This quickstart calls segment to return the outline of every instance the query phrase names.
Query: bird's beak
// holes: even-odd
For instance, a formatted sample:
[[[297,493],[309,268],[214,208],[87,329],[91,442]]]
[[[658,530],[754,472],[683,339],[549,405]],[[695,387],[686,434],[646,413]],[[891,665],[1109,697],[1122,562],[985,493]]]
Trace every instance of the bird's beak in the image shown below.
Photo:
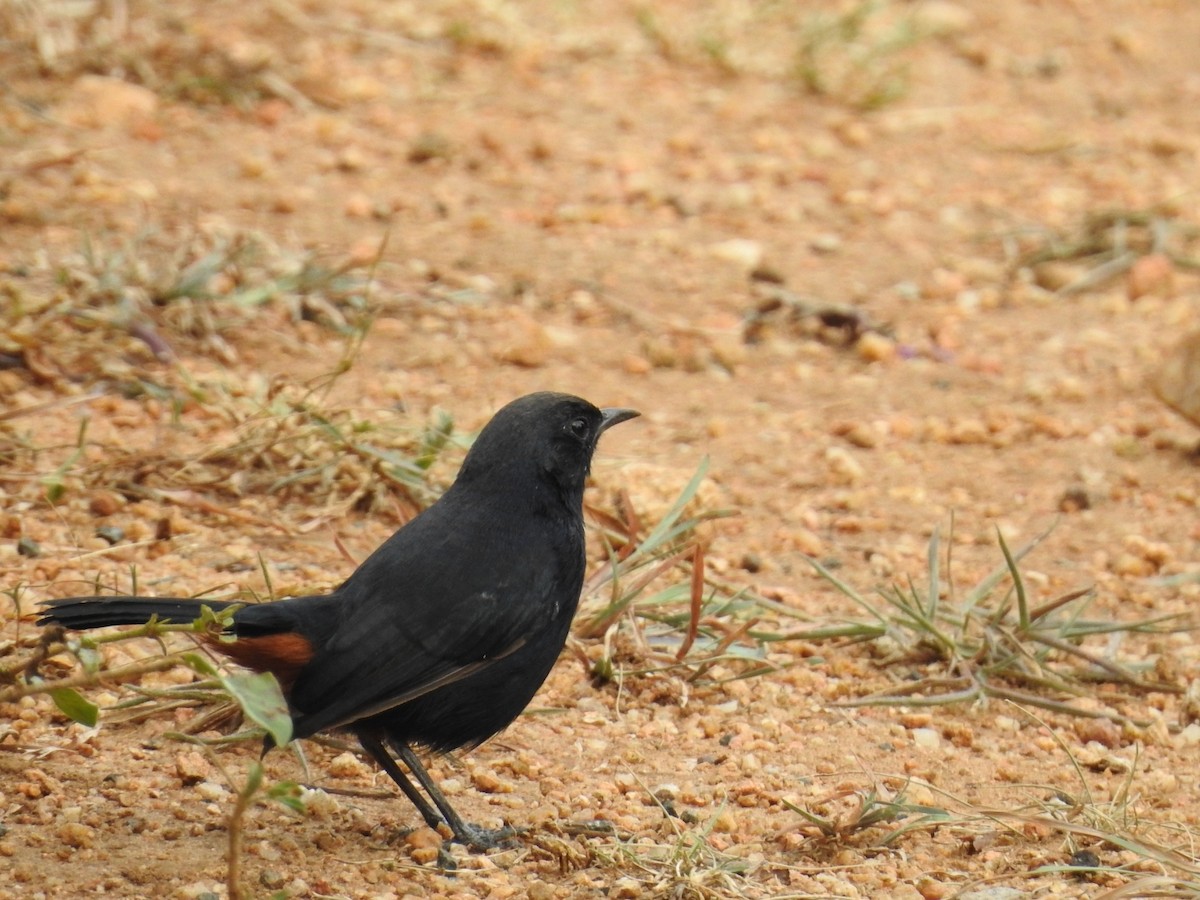
[[[638,411],[627,408],[604,408],[600,410],[602,415],[599,432],[602,433],[612,426],[636,417],[640,415]]]

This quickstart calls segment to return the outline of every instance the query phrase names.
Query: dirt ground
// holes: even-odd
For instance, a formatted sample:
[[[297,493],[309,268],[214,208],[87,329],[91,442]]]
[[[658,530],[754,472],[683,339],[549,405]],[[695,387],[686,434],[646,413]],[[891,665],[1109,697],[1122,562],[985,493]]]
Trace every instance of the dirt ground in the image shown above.
[[[1035,698],[1072,703],[1095,718],[996,697],[936,706],[846,706],[845,701],[962,671],[906,645],[899,631],[876,641],[822,640],[811,630],[870,617],[807,562],[816,558],[877,605],[876,588],[929,582],[928,541],[939,534],[943,599],[949,605],[1003,562],[998,532],[1014,549],[1051,528],[1021,566],[1033,606],[1094,587],[1086,619],[1128,623],[1180,613],[1188,624],[1200,595],[1200,476],[1196,425],[1169,409],[1152,389],[1173,345],[1196,325],[1200,260],[1200,5],[1186,0],[852,3],[431,2],[0,2],[0,662],[9,680],[37,642],[33,604],[44,598],[103,590],[287,594],[335,585],[428,496],[379,475],[378,457],[339,443],[348,433],[379,448],[408,448],[440,409],[466,436],[508,399],[542,388],[578,393],[644,415],[604,437],[588,503],[654,523],[707,458],[697,510],[737,510],[702,527],[708,573],[745,591],[749,612],[714,617],[751,663],[652,671],[663,661],[640,643],[632,617],[609,636],[613,646],[616,678],[593,682],[581,662],[613,649],[596,635],[567,651],[528,714],[483,748],[431,766],[467,819],[530,829],[517,846],[486,856],[455,850],[456,872],[431,859],[429,836],[384,777],[336,746],[272,753],[267,777],[341,791],[313,795],[303,816],[263,799],[246,814],[247,897],[1192,897],[1200,888],[1199,672],[1192,632],[1088,638],[1083,647],[1097,661],[1142,668],[1154,691],[1098,677],[1073,699],[1054,686],[1014,685]],[[200,749],[167,737],[205,709],[178,707],[138,721],[103,715],[98,729],[69,722],[42,693],[0,705],[0,897],[225,897],[227,827],[235,796]],[[236,783],[256,756],[254,742],[218,748],[215,758]],[[156,643],[112,644],[103,653],[110,668],[159,653]],[[452,477],[461,446],[446,448],[427,474],[434,489]],[[116,683],[82,692],[103,707],[135,696]],[[144,676],[142,690],[189,684],[187,669]],[[1184,406],[1197,386],[1178,373],[1162,390]],[[70,677],[67,654],[46,663],[46,675]]]

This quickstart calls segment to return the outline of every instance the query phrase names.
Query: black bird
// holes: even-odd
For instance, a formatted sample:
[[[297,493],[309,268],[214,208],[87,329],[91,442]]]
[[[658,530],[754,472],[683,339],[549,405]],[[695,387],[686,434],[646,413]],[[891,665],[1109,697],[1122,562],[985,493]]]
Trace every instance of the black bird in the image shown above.
[[[463,822],[414,754],[414,746],[440,751],[474,747],[513,722],[539,689],[563,648],[580,596],[586,567],[582,504],[585,482],[599,437],[609,427],[639,415],[628,408],[599,409],[574,395],[544,392],[521,397],[502,408],[480,432],[452,486],[433,504],[382,543],[333,593],[237,607],[225,632],[236,640],[209,638],[211,648],[250,668],[273,673],[282,685],[298,739],[332,729],[348,729],[401,789],[432,828],[446,822],[455,839],[477,850],[494,846],[498,835]],[[46,602],[38,623],[82,629],[150,621],[192,622],[204,604],[216,611],[239,605],[229,601],[117,596],[67,598]],[[397,765],[385,746],[389,744],[433,801],[432,806]]]

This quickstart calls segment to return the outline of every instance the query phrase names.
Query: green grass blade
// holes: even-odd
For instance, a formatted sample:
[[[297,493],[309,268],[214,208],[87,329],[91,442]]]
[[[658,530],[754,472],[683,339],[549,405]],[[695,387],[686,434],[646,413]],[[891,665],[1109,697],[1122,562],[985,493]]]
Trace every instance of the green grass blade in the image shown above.
[[[927,601],[925,612],[926,618],[931,622],[936,621],[938,613],[940,589],[939,557],[940,546],[940,526],[935,526],[928,544],[927,559],[929,578]]]
[[[851,586],[837,577],[826,567],[813,557],[805,555],[805,559],[812,565],[819,575],[827,581],[840,592],[861,608],[865,610],[885,628],[888,623],[886,618],[879,610],[863,597]]]
[[[1028,632],[1030,625],[1030,619],[1028,603],[1025,588],[1016,559],[1010,551],[1001,531],[997,528],[998,541],[1015,588],[1018,612],[1019,625],[1022,632]]]

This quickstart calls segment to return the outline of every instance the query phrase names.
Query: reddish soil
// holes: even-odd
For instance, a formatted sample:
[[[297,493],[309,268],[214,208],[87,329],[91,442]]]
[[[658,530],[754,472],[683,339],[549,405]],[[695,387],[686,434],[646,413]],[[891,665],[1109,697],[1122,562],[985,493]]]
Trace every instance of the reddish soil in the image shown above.
[[[552,388],[644,412],[602,442],[590,503],[655,521],[707,457],[709,469],[696,509],[738,511],[703,527],[709,572],[767,602],[724,625],[777,635],[870,616],[813,571],[811,555],[882,607],[876,587],[928,583],[927,541],[940,533],[944,602],[955,602],[1002,561],[997,532],[1014,548],[1053,528],[1022,566],[1032,605],[1094,587],[1087,618],[1117,622],[1193,612],[1200,595],[1200,433],[1154,394],[1155,378],[1197,320],[1200,157],[1200,5],[1184,1],[881,3],[857,37],[816,38],[817,4],[379,2],[46,3],[0,4],[0,339],[0,564],[20,604],[0,604],[0,666],[28,658],[36,601],[103,588],[167,593],[316,591],[334,585],[422,502],[314,426],[313,409],[384,450],[405,450],[442,409],[464,436],[515,395]],[[369,765],[326,745],[268,755],[267,777],[358,793],[319,795],[302,817],[264,800],[248,812],[244,869],[249,897],[849,897],[1182,896],[1200,884],[1196,682],[1200,659],[1192,632],[1088,638],[1089,654],[1140,669],[1159,691],[1098,681],[1073,701],[1097,719],[997,699],[932,707],[842,707],[841,702],[951,671],[893,641],[747,640],[775,669],[749,678],[739,662],[657,672],[627,621],[616,636],[618,679],[596,686],[578,660],[606,653],[597,637],[566,653],[527,716],[478,751],[431,765],[468,819],[530,827],[518,847],[439,869],[411,809]],[[108,713],[97,730],[68,722],[44,694],[0,704],[0,898],[225,896],[229,783],[200,751],[165,736],[205,710],[182,709],[130,723]],[[226,254],[200,281],[216,299],[171,298],[163,288],[209,251]],[[858,828],[854,810],[870,792],[908,804],[907,818]],[[1198,417],[1197,364],[1160,390]],[[219,749],[215,758],[239,782],[257,753],[253,741]],[[104,649],[113,667],[160,652],[145,641]],[[456,444],[438,458],[427,483],[445,485],[462,453]],[[1057,870],[1083,850],[1107,870],[1081,878]],[[190,669],[143,676],[143,690],[191,682]],[[808,47],[823,94],[807,88],[793,61]],[[925,806],[954,814],[945,824],[904,831]],[[133,696],[112,684],[83,691],[104,707]],[[915,20],[912,43],[889,52],[889,39]],[[571,824],[597,819],[617,833],[581,833]],[[66,677],[74,661],[61,654],[45,670]],[[827,818],[829,835],[791,807]],[[1032,697],[1071,699],[1025,684]]]

